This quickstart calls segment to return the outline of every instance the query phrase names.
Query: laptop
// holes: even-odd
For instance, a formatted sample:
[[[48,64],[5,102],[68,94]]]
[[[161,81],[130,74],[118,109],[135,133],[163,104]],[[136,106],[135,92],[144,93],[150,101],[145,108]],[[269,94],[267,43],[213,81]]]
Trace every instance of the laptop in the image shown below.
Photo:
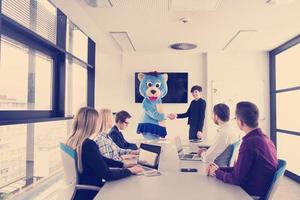
[[[195,161],[201,161],[202,159],[198,154],[192,153],[185,154],[183,150],[183,148],[180,137],[178,135],[175,139],[175,143],[177,152],[180,160]]]
[[[159,159],[161,151],[161,147],[160,146],[147,144],[142,143],[140,146],[140,150],[137,162],[138,166],[142,167],[144,170],[144,172],[138,174],[150,175],[160,175],[160,172],[158,172],[159,163]]]

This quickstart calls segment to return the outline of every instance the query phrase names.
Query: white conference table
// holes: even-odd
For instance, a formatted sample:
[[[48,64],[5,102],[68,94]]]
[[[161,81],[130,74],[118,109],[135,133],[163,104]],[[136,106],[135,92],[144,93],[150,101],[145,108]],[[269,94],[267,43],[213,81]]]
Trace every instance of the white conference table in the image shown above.
[[[95,200],[115,200],[119,199],[130,200],[165,200],[169,199],[176,200],[182,200],[186,199],[191,200],[197,200],[201,199],[212,200],[252,200],[252,198],[240,187],[224,183],[214,177],[210,177],[206,176],[205,171],[206,164],[200,161],[182,161],[178,159],[178,157],[175,146],[174,141],[163,141],[163,143],[155,143],[158,145],[162,146],[162,151],[159,166],[159,170],[162,174],[158,176],[147,177],[143,175],[136,176],[134,175],[130,177],[111,182],[107,182],[94,199]],[[197,168],[199,172],[180,172],[180,168]]]

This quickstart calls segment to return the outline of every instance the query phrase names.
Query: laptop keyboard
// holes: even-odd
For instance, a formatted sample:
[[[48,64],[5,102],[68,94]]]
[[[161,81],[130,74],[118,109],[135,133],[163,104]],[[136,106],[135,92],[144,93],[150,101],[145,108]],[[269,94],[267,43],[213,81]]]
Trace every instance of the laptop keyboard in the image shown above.
[[[186,154],[182,157],[185,158],[186,158],[190,159],[194,157],[195,156],[190,154]]]
[[[143,171],[148,171],[153,170],[155,169],[143,166],[139,166],[141,167],[145,170]]]

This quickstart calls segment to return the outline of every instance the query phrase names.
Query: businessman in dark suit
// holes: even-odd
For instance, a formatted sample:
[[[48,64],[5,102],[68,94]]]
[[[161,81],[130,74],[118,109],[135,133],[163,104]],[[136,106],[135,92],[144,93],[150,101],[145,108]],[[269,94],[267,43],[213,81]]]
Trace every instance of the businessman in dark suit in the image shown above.
[[[203,132],[203,127],[204,123],[206,106],[206,102],[205,100],[201,98],[202,91],[202,87],[198,85],[196,85],[191,88],[191,92],[194,98],[194,99],[191,103],[188,109],[185,113],[177,114],[172,113],[168,115],[168,118],[172,120],[176,118],[188,118],[189,132],[189,139],[191,140],[198,139],[202,139],[203,135],[202,130]]]

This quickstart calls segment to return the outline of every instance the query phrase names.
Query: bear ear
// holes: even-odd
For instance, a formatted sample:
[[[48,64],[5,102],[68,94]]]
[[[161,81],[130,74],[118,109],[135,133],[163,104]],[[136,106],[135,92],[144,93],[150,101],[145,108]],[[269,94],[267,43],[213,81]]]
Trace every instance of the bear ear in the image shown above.
[[[142,81],[143,77],[144,79],[144,74],[140,72],[139,74],[138,72],[138,77],[139,81]]]
[[[165,81],[166,83],[168,79],[168,74],[163,74],[163,78]]]

